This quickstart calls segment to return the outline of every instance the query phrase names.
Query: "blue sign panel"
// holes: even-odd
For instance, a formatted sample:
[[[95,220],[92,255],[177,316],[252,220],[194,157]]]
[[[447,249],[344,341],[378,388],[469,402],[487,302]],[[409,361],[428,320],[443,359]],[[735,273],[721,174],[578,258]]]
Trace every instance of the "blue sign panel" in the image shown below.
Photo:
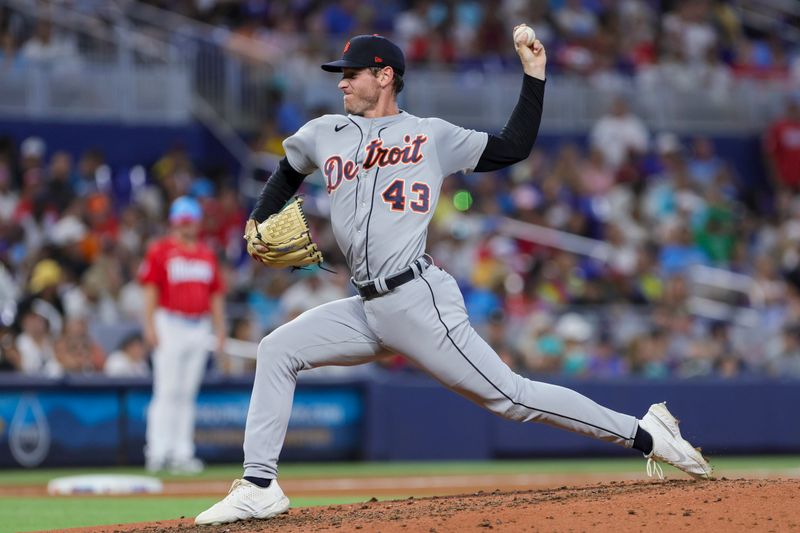
[[[301,388],[296,391],[288,430],[281,459],[343,459],[357,457],[360,450],[363,409],[361,394],[358,389],[351,387],[305,390]],[[200,392],[197,405],[195,439],[198,456],[209,461],[242,461],[244,432],[251,391],[242,389],[218,389]],[[149,391],[133,390],[126,395],[125,405],[128,461],[136,463],[142,461],[146,426],[146,417],[150,396]]]
[[[65,391],[29,391],[0,393],[0,466],[33,467],[41,465],[75,465],[112,464],[117,462],[121,440],[119,419],[120,413],[117,393],[108,391]]]

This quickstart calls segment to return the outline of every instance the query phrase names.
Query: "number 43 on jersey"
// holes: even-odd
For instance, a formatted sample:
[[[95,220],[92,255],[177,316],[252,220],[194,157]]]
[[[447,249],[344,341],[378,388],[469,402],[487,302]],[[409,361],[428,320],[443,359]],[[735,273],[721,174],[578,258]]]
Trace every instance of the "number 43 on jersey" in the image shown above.
[[[405,188],[405,180],[401,179],[395,179],[381,194],[383,201],[389,205],[391,210],[397,212],[404,212],[406,208],[407,198]],[[430,207],[430,188],[426,183],[420,182],[413,182],[410,187],[409,194],[413,196],[408,205],[411,211],[422,214],[428,212]]]

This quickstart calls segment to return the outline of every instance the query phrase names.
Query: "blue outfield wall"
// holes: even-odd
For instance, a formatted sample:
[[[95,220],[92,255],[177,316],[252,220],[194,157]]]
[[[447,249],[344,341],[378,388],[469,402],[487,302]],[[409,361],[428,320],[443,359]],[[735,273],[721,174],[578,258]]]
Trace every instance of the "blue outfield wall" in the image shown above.
[[[151,384],[146,380],[115,380],[104,378],[70,378],[58,381],[0,375],[0,467],[28,466],[142,464],[147,410],[150,400]],[[283,457],[287,460],[352,460],[361,457],[365,396],[363,384],[351,381],[326,381],[297,387]],[[237,462],[242,460],[242,443],[252,384],[251,380],[209,380],[203,386],[197,405],[196,443],[198,455],[209,462]]]
[[[559,456],[631,455],[629,450],[539,424],[523,424],[505,420],[465,400],[424,375],[380,374],[361,379],[302,379],[297,388],[282,460],[416,460],[521,458]],[[151,394],[148,381],[74,378],[56,381],[0,375],[0,467],[28,466],[142,464],[146,413]],[[684,434],[711,455],[760,453],[800,453],[800,381],[657,381],[628,380],[597,382],[563,381],[556,383],[570,387],[615,410],[641,416],[652,402],[665,401],[681,421]],[[209,462],[237,462],[242,460],[242,440],[252,381],[246,380],[207,380],[198,400],[197,453]]]
[[[413,377],[391,377],[370,387],[365,456],[371,460],[510,458],[542,456],[629,455],[630,451],[599,441],[540,424],[524,424],[505,420],[463,399],[427,378]],[[666,401],[672,412],[680,419],[683,434],[709,454],[780,453],[800,451],[800,419],[796,407],[800,401],[800,382],[750,381],[660,381],[625,380],[600,382],[556,381],[552,383],[569,387],[612,409],[639,417],[643,416],[652,402]]]

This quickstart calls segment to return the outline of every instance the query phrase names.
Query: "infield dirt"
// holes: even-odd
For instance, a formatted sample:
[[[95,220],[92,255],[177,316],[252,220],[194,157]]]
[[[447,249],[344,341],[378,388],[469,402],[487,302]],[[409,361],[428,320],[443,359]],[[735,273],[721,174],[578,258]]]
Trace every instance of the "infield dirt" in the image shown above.
[[[647,531],[665,532],[684,531],[767,532],[800,531],[800,479],[722,479],[713,481],[615,482],[582,486],[509,492],[495,491],[452,496],[419,498],[389,501],[374,501],[345,505],[292,509],[287,514],[265,521],[252,521],[216,526],[195,527],[190,519],[88,528],[80,528],[81,532],[165,532],[174,533],[192,531],[208,533],[274,532],[291,533],[324,531],[329,532],[389,533],[408,532],[436,533],[474,531],[523,532],[609,531],[620,532]]]

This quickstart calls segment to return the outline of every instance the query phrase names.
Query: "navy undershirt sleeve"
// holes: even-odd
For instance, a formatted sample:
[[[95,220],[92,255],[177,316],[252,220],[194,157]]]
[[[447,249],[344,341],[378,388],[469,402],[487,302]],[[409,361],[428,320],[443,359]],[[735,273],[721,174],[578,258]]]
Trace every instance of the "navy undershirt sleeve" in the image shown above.
[[[299,189],[305,177],[305,176],[292,168],[285,156],[279,163],[278,167],[265,184],[251,213],[250,218],[260,222],[267,219],[273,214],[278,213]]]
[[[475,172],[484,172],[496,170],[507,167],[525,159],[529,156],[537,136],[542,116],[545,81],[529,76],[525,73],[519,99],[507,123],[498,135],[489,134],[487,144],[475,168]]]

